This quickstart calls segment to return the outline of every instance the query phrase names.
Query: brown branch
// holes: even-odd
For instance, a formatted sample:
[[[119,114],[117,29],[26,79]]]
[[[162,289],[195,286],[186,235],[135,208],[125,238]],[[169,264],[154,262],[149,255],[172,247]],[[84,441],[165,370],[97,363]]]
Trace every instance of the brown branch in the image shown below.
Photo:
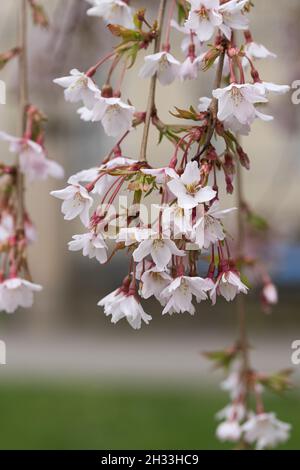
[[[151,79],[148,101],[144,129],[141,146],[140,156],[139,160],[143,162],[147,160],[147,147],[150,127],[152,115],[155,110],[155,97],[157,78],[157,73]],[[166,8],[167,0],[160,0],[160,4],[159,9],[157,23],[157,35],[155,39],[154,50],[154,54],[160,51],[161,44],[162,30],[164,17]]]
[[[241,294],[237,296],[236,303],[236,308],[238,323],[238,342],[241,353],[242,361],[242,369],[241,371],[242,379],[245,385],[246,395],[246,403],[249,395],[248,377],[250,370],[249,347],[247,331],[246,304],[244,295]],[[237,259],[243,259],[245,246],[245,225],[243,215],[244,200],[243,193],[243,182],[242,167],[238,161],[237,168],[236,182],[237,198],[237,204],[238,208],[237,215]]]
[[[210,121],[204,145],[201,151],[196,154],[192,161],[198,161],[202,154],[207,150],[210,145],[215,129],[217,121],[218,107],[218,98],[213,97],[209,108],[210,116]],[[221,87],[222,79],[226,49],[224,46],[224,49],[219,57],[219,60],[213,90]]]
[[[26,109],[28,102],[28,79],[27,34],[27,0],[19,0],[20,5],[19,12],[19,44],[21,51],[19,57],[19,95],[20,117],[20,130],[22,136],[24,134],[26,126]],[[18,162],[17,169],[17,180],[16,184],[17,196],[17,214],[16,229],[18,237],[23,238],[24,234],[24,217],[25,213],[24,200],[24,177],[21,171]]]

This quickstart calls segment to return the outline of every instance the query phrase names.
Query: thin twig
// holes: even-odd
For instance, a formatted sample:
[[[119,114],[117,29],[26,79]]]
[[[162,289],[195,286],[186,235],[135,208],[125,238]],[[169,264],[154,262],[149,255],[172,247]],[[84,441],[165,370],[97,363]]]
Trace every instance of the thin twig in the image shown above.
[[[247,330],[245,297],[241,294],[237,296],[236,307],[238,322],[238,343],[241,351],[242,361],[242,377],[245,383],[246,395],[246,400],[249,393],[248,386],[248,375],[250,367],[249,354],[249,348]],[[241,165],[238,162],[237,167],[236,183],[237,195],[237,204],[238,208],[237,215],[237,258],[242,259],[244,255],[245,241],[245,228],[243,214],[243,178]]]
[[[210,116],[210,122],[207,133],[204,145],[201,151],[196,154],[196,156],[191,161],[195,161],[199,160],[200,156],[206,151],[210,144],[214,133],[217,121],[218,107],[218,102],[217,98],[213,97],[209,108]],[[222,81],[223,72],[226,49],[224,46],[224,49],[220,55],[214,85],[214,89],[220,88]]]
[[[139,160],[143,162],[147,160],[147,148],[151,118],[155,109],[155,97],[157,78],[157,73],[151,79],[148,101],[144,129],[141,146],[140,158]],[[167,0],[160,0],[160,3],[158,15],[157,26],[158,28],[154,46],[154,54],[160,51],[161,44],[162,30],[164,17],[166,8]]]
[[[26,126],[26,109],[28,102],[28,79],[27,34],[27,0],[19,0],[20,5],[19,8],[19,37],[21,52],[19,56],[19,95],[20,117],[20,130],[22,136],[24,134]],[[24,178],[18,163],[17,168],[17,181],[16,185],[17,193],[17,214],[16,229],[18,236],[23,237],[24,235],[24,216],[25,212],[24,201]]]

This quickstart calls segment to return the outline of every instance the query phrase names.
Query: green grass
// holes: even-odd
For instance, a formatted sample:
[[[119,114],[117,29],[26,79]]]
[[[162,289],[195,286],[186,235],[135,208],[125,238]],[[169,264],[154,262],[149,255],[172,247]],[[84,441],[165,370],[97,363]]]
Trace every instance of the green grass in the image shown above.
[[[208,391],[182,390],[174,390],[152,386],[151,389],[120,386],[102,387],[94,385],[30,384],[15,384],[1,384],[0,391],[0,414],[1,424],[0,449],[134,449],[224,449],[231,448],[220,444],[214,439],[215,423],[212,415],[227,403],[225,395]],[[276,411],[280,419],[291,422],[294,428],[291,440],[282,449],[300,449],[300,398],[294,393],[284,397],[268,397],[267,402],[268,409]]]

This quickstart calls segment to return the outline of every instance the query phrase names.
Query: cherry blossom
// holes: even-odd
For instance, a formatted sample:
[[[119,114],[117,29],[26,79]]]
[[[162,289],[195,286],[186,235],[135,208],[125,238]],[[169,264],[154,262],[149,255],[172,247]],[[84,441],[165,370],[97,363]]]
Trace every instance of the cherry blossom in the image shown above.
[[[151,229],[140,227],[122,227],[118,235],[117,242],[124,242],[126,247],[134,244],[144,242],[142,241],[148,240],[153,233]]]
[[[13,277],[5,280],[0,285],[0,309],[5,311],[8,313],[12,313],[19,307],[30,308],[33,304],[33,293],[38,292],[42,290],[42,286],[33,283],[21,278],[17,277]]]
[[[245,419],[246,415],[246,409],[243,403],[233,403],[228,405],[221,410],[216,414],[216,418],[219,420],[224,420],[229,421],[234,419],[239,422],[243,421]]]
[[[157,268],[161,270],[165,269],[171,260],[172,255],[181,257],[185,255],[184,251],[178,249],[174,241],[167,239],[162,238],[158,235],[155,239],[149,239],[142,241],[138,247],[133,253],[133,259],[137,262],[141,261],[148,256],[151,255],[152,258]]]
[[[250,444],[256,444],[256,449],[260,450],[273,447],[288,440],[291,428],[289,424],[279,421],[274,413],[262,413],[260,414],[251,416],[248,421],[243,424],[242,429],[244,433],[244,440]]]
[[[233,420],[230,420],[220,423],[216,431],[216,435],[219,440],[222,441],[237,442],[240,440],[242,433],[241,427],[238,421]]]
[[[192,226],[192,213],[191,209],[185,209],[179,206],[175,203],[170,206],[164,206],[162,209],[162,217],[161,221],[164,231],[171,230],[173,234],[175,239],[181,239],[183,234],[188,237],[191,235],[193,227]]]
[[[203,55],[204,52],[206,52],[207,48],[205,44],[199,40],[195,32],[190,29],[185,25],[181,26],[173,19],[172,18],[171,25],[175,30],[176,30],[185,35],[181,43],[181,48],[182,52],[186,55],[188,55],[191,43],[191,33],[193,36],[193,45],[195,49],[195,53],[197,57],[198,56]]]
[[[193,227],[192,239],[198,245],[200,249],[205,248],[207,249],[210,245],[215,243],[220,240],[224,240],[225,235],[221,221],[225,216],[235,210],[237,208],[233,208],[224,210],[220,210],[220,206],[219,201],[215,201],[208,210],[205,210],[204,206],[200,206],[197,208],[198,214],[197,220]]]
[[[68,246],[70,251],[78,251],[83,250],[83,256],[88,256],[90,259],[95,258],[102,264],[107,261],[107,246],[103,238],[102,234],[99,233],[97,234],[91,232],[79,235],[72,236],[73,240],[69,242]]]
[[[125,294],[123,291],[119,292],[119,289],[116,290],[98,302],[98,306],[104,307],[104,312],[107,316],[111,316],[111,322],[115,324],[116,323],[123,318],[126,318],[128,322],[133,329],[141,329],[142,321],[148,324],[152,317],[145,312],[142,307],[140,303],[134,295]]]
[[[76,69],[72,69],[69,76],[58,78],[53,80],[54,83],[64,88],[65,88],[64,94],[65,100],[74,103],[81,101],[83,101],[85,107],[91,109],[95,102],[95,93],[100,92],[98,88],[90,77]]]
[[[87,10],[87,15],[92,16],[101,17],[108,23],[117,24],[123,26],[127,28],[133,28],[133,16],[131,8],[129,7],[127,3],[121,0],[86,0],[93,6]]]
[[[246,55],[250,57],[252,59],[259,59],[274,58],[278,57],[274,53],[270,52],[264,45],[256,43],[253,41],[251,42],[246,44],[244,50]]]
[[[161,294],[164,289],[169,285],[172,280],[170,274],[166,271],[162,271],[156,267],[151,267],[153,268],[149,269],[142,274],[141,279],[142,286],[141,289],[141,295],[145,300],[153,296],[163,305],[165,305],[165,301],[162,298]]]
[[[79,216],[83,224],[86,226],[89,224],[89,211],[93,203],[93,199],[89,194],[85,187],[81,186],[71,178],[69,180],[69,185],[65,189],[53,191],[50,194],[55,197],[64,201],[62,205],[62,211],[65,220],[71,220]]]
[[[169,85],[179,76],[180,68],[180,62],[173,57],[170,53],[163,51],[158,53],[145,56],[145,63],[140,70],[139,75],[142,78],[147,78],[151,77],[156,74],[159,81],[162,85]]]
[[[116,97],[108,98],[102,97],[101,93],[96,93],[94,106],[91,112],[91,121],[101,121],[105,132],[109,136],[117,137],[132,129],[132,124],[135,108],[132,106],[122,102],[121,98],[114,98]]]
[[[202,187],[200,184],[200,174],[197,162],[191,162],[186,165],[184,173],[179,177],[174,178],[168,183],[168,187],[177,198],[179,206],[185,209],[191,209],[195,207],[201,203],[208,202],[214,198],[216,193],[210,186]]]
[[[248,2],[248,0],[231,0],[221,5],[218,11],[222,14],[222,23],[219,27],[229,41],[231,38],[232,30],[247,30],[249,25],[249,21],[246,15],[242,12],[245,6]]]
[[[218,0],[190,0],[191,8],[187,21],[186,19],[185,28],[195,31],[198,37],[201,42],[207,41],[211,39],[215,31],[215,27],[220,27],[222,23],[222,15],[218,12],[220,5]]]
[[[269,82],[264,82],[264,81],[260,83],[264,88],[266,93],[271,92],[277,94],[282,95],[286,93],[290,90],[290,86],[286,85],[280,85]]]
[[[264,287],[262,292],[263,300],[269,305],[276,305],[278,302],[278,293],[275,285],[270,282],[268,282]]]
[[[216,294],[223,296],[228,302],[233,300],[239,292],[240,293],[247,294],[249,288],[244,284],[243,284],[238,273],[231,270],[226,270],[220,273],[214,286],[210,293],[210,297],[214,305],[216,302]]]
[[[64,170],[61,165],[53,160],[48,159],[42,146],[28,138],[18,138],[10,135],[4,132],[0,132],[0,139],[9,142],[9,150],[13,153],[18,154],[19,158],[21,172],[27,176],[30,182],[36,180],[45,180],[50,176],[59,179],[63,178],[64,174]]]
[[[93,188],[91,192],[100,195],[104,195],[109,188],[116,181],[117,177],[108,173],[108,172],[120,167],[120,168],[133,165],[138,161],[125,157],[115,157],[110,160],[106,163],[99,166],[100,167],[95,167],[85,170],[80,171],[72,176],[72,181],[76,181],[78,183],[90,183],[95,182]]]
[[[233,83],[226,87],[213,90],[213,96],[218,99],[219,104],[218,117],[219,121],[225,121],[234,118],[243,125],[251,125],[256,117],[257,113],[254,104],[257,103],[264,103],[269,102],[265,96],[265,92],[264,87],[260,84],[241,84]],[[262,117],[259,114],[258,117]]]
[[[241,377],[241,373],[238,364],[234,363],[226,379],[221,382],[221,389],[225,391],[229,392],[230,397],[233,401],[234,400],[240,399],[238,398],[243,395],[245,391],[245,384],[242,382]]]
[[[207,299],[207,292],[212,286],[212,281],[209,279],[204,279],[197,277],[179,276],[162,291],[161,298],[167,300],[166,306],[163,311],[163,315],[167,313],[171,314],[175,312],[180,313],[188,312],[193,315],[195,312],[195,308],[192,302],[193,294],[196,298],[197,302]]]
[[[199,71],[201,67],[202,56],[197,57],[192,59],[189,55],[181,65],[179,75],[182,81],[187,80],[195,80],[198,76]]]

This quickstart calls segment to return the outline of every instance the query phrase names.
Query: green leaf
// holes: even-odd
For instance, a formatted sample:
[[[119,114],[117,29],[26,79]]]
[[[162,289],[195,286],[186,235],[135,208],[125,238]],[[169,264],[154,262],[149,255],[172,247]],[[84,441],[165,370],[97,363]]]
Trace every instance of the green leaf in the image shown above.
[[[291,369],[285,369],[271,375],[259,377],[258,381],[264,386],[268,388],[270,390],[276,393],[282,393],[286,391],[292,387],[291,376],[293,374],[293,370]]]

